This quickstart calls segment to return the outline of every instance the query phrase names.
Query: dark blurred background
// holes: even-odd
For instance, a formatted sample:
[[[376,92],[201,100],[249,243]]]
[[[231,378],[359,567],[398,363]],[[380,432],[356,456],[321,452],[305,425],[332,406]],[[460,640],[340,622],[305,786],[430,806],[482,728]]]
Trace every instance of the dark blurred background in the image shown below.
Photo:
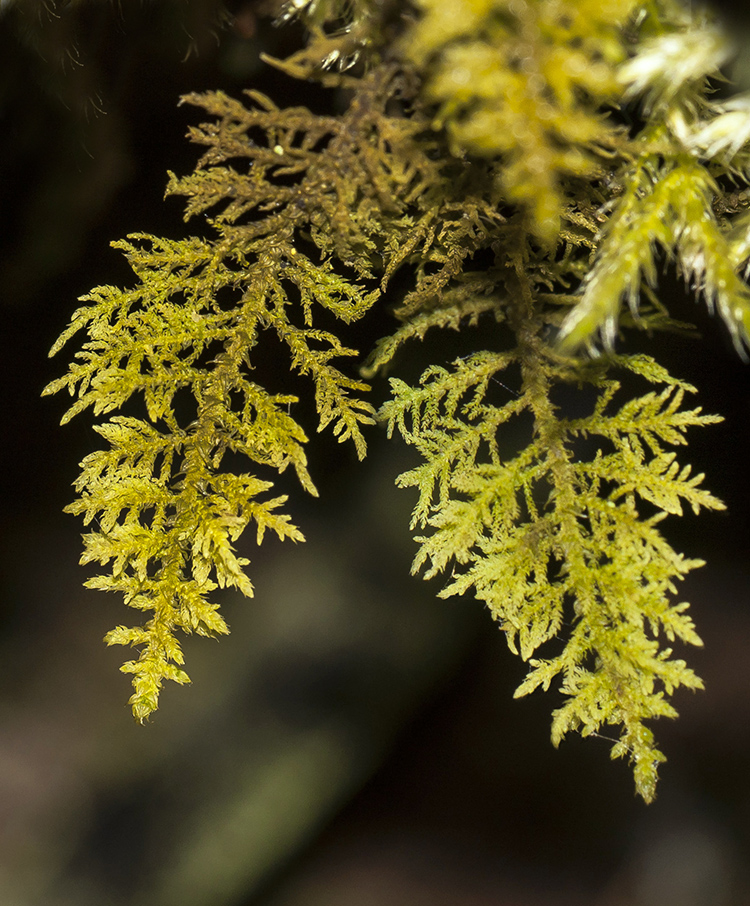
[[[294,499],[292,509],[309,542],[296,546],[245,541],[256,599],[224,598],[232,635],[218,642],[188,640],[185,646],[192,687],[168,688],[149,726],[135,726],[126,705],[130,681],[116,671],[126,652],[101,644],[105,631],[129,618],[119,600],[81,587],[79,523],[63,513],[80,460],[98,441],[85,416],[60,429],[65,400],[38,395],[65,367],[65,354],[50,362],[46,354],[84,293],[99,283],[128,283],[126,262],[108,243],[136,230],[176,237],[205,227],[182,222],[180,199],[162,201],[167,169],[189,173],[200,152],[183,137],[200,113],[176,104],[180,95],[195,90],[260,88],[281,104],[328,102],[306,85],[291,82],[260,61],[260,51],[284,57],[301,38],[294,28],[273,29],[260,4],[209,0],[91,0],[54,7],[34,0],[0,0],[0,445],[0,903],[9,906],[352,906],[513,906],[584,903],[600,906],[728,906],[750,903],[750,686],[748,682],[750,493],[748,368],[732,351],[721,328],[665,273],[665,292],[676,315],[699,324],[705,340],[639,337],[636,342],[700,388],[700,404],[727,419],[690,437],[689,459],[729,510],[665,523],[665,533],[678,549],[708,561],[683,584],[706,648],[685,653],[707,684],[705,693],[677,695],[680,719],[655,728],[667,756],[656,802],[648,808],[635,798],[628,766],[608,760],[608,741],[570,739],[556,752],[548,742],[553,693],[513,702],[512,693],[525,671],[478,603],[436,599],[441,584],[408,577],[414,546],[407,531],[411,496],[394,488],[394,476],[414,463],[409,453],[372,430],[370,458],[361,464],[329,438],[315,439],[313,465],[321,500]],[[363,328],[357,338],[363,351],[387,328],[382,322]]]

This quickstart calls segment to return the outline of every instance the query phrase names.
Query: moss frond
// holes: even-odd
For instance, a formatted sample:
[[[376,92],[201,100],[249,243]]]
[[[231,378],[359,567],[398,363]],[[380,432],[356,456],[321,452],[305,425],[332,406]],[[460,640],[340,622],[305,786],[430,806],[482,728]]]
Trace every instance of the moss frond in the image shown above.
[[[701,11],[691,18],[677,5],[659,20],[645,16],[642,38],[617,72],[625,101],[640,101],[644,123],[626,150],[617,180],[624,190],[606,204],[607,219],[592,267],[583,281],[580,301],[564,322],[557,343],[566,354],[593,343],[598,333],[606,350],[613,350],[620,322],[622,302],[626,300],[637,321],[642,288],[656,286],[660,261],[673,258],[686,283],[704,298],[710,310],[719,312],[739,353],[745,357],[750,325],[750,288],[738,272],[738,262],[746,259],[743,224],[733,223],[731,214],[716,207],[724,192],[717,179],[746,184],[749,148],[745,98],[735,98],[723,103],[711,98],[710,86],[723,80],[719,68],[732,52],[729,38]]]
[[[473,0],[445,3],[440,0],[419,0],[420,17],[403,40],[404,53],[426,73],[425,96],[438,105],[435,124],[447,130],[456,152],[500,160],[495,174],[505,198],[527,213],[531,230],[544,242],[552,245],[558,237],[565,203],[563,182],[571,177],[592,176],[600,168],[600,154],[618,147],[622,141],[621,129],[602,110],[619,96],[616,68],[626,53],[620,36],[638,4],[630,0],[560,4],[556,2],[513,3],[506,0]]]
[[[691,476],[662,445],[683,443],[686,429],[720,420],[682,407],[683,395],[694,388],[673,379],[646,357],[618,359],[612,367],[632,370],[664,386],[616,407],[617,382],[594,372],[590,380],[599,397],[590,415],[570,421],[556,412],[550,395],[570,377],[540,345],[527,339],[525,344],[505,354],[480,354],[455,362],[453,369],[430,368],[415,389],[392,378],[393,397],[382,409],[390,427],[418,450],[424,463],[399,477],[398,484],[419,490],[412,523],[430,531],[415,538],[420,546],[413,569],[425,571],[425,578],[447,574],[441,597],[472,592],[499,622],[511,650],[530,662],[531,670],[515,695],[525,695],[558,679],[566,702],[554,715],[552,736],[556,746],[571,729],[590,735],[609,725],[622,727],[615,755],[627,755],[634,765],[637,790],[648,802],[653,797],[658,765],[663,759],[643,721],[676,714],[664,698],[679,686],[702,687],[696,675],[663,644],[663,638],[701,644],[683,604],[669,602],[678,580],[702,562],[678,555],[658,532],[657,524],[666,513],[680,514],[682,504],[720,510],[724,505],[701,486],[702,475]],[[499,406],[488,401],[490,383],[514,364],[520,364],[524,382],[521,393]],[[499,436],[517,436],[514,426],[524,415],[532,417],[532,438],[512,456],[500,454]],[[534,655],[555,638],[565,644],[560,654],[539,658]],[[578,437],[593,439],[583,456]]]
[[[314,325],[322,309],[346,324],[363,316],[379,295],[368,279],[382,259],[382,234],[399,234],[408,208],[426,181],[420,170],[392,167],[382,153],[382,143],[413,144],[414,123],[386,116],[384,106],[405,91],[408,80],[391,66],[366,77],[342,119],[315,116],[300,107],[281,113],[265,98],[253,92],[249,109],[221,94],[188,97],[218,119],[192,131],[192,139],[208,147],[195,173],[182,179],[171,177],[167,192],[187,197],[186,217],[212,212],[213,239],[168,240],[140,234],[115,245],[124,251],[138,281],[133,289],[101,287],[89,294],[52,352],[83,330],[87,337],[66,375],[49,384],[46,393],[66,390],[76,398],[63,421],[91,407],[96,417],[142,403],[146,417],[117,416],[97,429],[110,447],[85,458],[76,487],[80,498],[68,509],[100,527],[85,537],[84,561],[109,565],[111,572],[92,581],[93,587],[123,592],[127,604],[154,615],[135,635],[117,631],[107,641],[141,647],[140,659],[125,666],[134,677],[133,713],[141,720],[155,707],[162,679],[187,678],[172,667],[181,662],[174,631],[227,631],[207,597],[219,585],[252,594],[245,558],[236,556],[233,546],[249,523],[255,525],[259,542],[268,529],[285,539],[302,540],[302,534],[280,510],[287,497],[267,497],[274,484],[253,474],[256,467],[281,472],[291,465],[305,491],[316,494],[304,451],[306,433],[289,412],[296,396],[270,393],[252,378],[256,351],[268,332],[288,351],[288,368],[312,379],[321,430],[330,425],[340,441],[351,440],[361,458],[367,449],[362,428],[374,422],[367,384],[338,368],[338,363],[357,354],[333,333]],[[235,472],[223,465],[227,453],[248,466]],[[260,144],[247,131],[261,129],[268,138]],[[423,152],[427,172],[435,168]],[[237,170],[244,157],[246,174]]]

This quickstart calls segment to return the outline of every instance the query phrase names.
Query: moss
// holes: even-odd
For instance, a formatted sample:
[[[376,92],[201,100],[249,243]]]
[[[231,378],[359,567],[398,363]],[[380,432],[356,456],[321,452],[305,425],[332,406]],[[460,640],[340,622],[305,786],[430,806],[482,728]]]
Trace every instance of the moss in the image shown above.
[[[291,466],[305,492],[316,493],[304,450],[309,439],[290,411],[296,396],[263,388],[255,376],[269,335],[287,355],[287,367],[313,383],[319,423],[366,455],[365,429],[379,417],[416,449],[422,461],[397,481],[419,491],[412,526],[420,532],[414,570],[447,577],[442,596],[469,592],[484,602],[530,671],[517,696],[558,683],[565,700],[552,719],[555,745],[571,730],[590,736],[609,726],[621,729],[612,753],[632,761],[638,793],[651,800],[662,755],[646,722],[676,714],[667,697],[679,686],[700,688],[700,679],[671,649],[674,642],[701,644],[684,602],[675,602],[678,581],[702,561],[683,558],[659,533],[665,516],[723,506],[675,456],[688,430],[719,420],[684,404],[693,388],[644,355],[616,355],[617,338],[625,327],[657,330],[677,327],[656,295],[658,254],[673,256],[685,280],[720,314],[741,353],[748,342],[750,307],[745,274],[750,248],[746,174],[750,163],[744,99],[716,100],[711,92],[729,44],[716,23],[676,2],[537,0],[419,0],[414,9],[366,0],[293,0],[280,18],[301,18],[310,42],[286,61],[270,61],[290,74],[342,89],[346,109],[326,117],[249,92],[244,102],[217,92],[183,98],[208,118],[189,135],[204,151],[193,174],[169,177],[168,193],[186,198],[186,217],[205,221],[201,236],[175,241],[139,234],[120,244],[136,275],[133,288],[98,287],[89,294],[52,352],[83,330],[86,338],[66,374],[47,387],[76,397],[64,420],[88,409],[106,419],[96,427],[108,446],[84,459],[72,511],[96,528],[84,537],[84,559],[107,567],[90,585],[123,593],[127,604],[148,616],[143,626],[113,629],[106,641],[140,651],[123,669],[134,676],[133,714],[141,721],[156,708],[163,680],[186,682],[178,634],[227,632],[211,596],[220,585],[254,591],[234,545],[248,527],[301,542],[284,495],[274,494],[274,476]],[[502,323],[508,344],[428,367],[416,387],[394,376],[391,398],[377,415],[368,400],[369,381],[398,366],[401,351],[435,331],[471,327],[490,341],[492,323]],[[346,326],[384,304],[395,312],[395,329],[363,357],[346,344]],[[560,387],[596,402],[575,419],[558,400]],[[524,419],[532,428],[521,440],[511,427]],[[642,388],[628,400],[621,375]]]

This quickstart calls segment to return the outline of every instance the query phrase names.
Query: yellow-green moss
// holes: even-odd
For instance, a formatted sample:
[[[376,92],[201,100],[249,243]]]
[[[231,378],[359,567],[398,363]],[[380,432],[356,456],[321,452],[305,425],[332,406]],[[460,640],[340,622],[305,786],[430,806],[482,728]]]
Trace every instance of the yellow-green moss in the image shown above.
[[[673,642],[701,644],[683,603],[673,601],[677,581],[702,562],[675,553],[657,529],[665,515],[722,506],[670,449],[685,444],[685,430],[718,420],[682,405],[691,388],[645,356],[614,354],[622,328],[675,326],[656,295],[658,252],[673,256],[686,280],[720,313],[740,351],[749,342],[750,294],[743,275],[749,257],[747,100],[715,100],[710,89],[729,46],[716,23],[673,0],[420,0],[413,6],[368,0],[292,0],[281,19],[300,17],[309,30],[309,44],[277,67],[343,90],[344,110],[326,117],[249,92],[244,103],[219,92],[186,97],[208,116],[190,135],[205,150],[193,174],[170,177],[168,193],[186,198],[186,216],[205,218],[204,236],[175,241],[139,234],[120,244],[136,275],[134,288],[99,287],[86,297],[52,352],[83,330],[87,336],[65,375],[46,388],[76,397],[64,420],[85,410],[110,418],[95,428],[109,446],[84,458],[71,510],[89,525],[82,558],[107,568],[90,586],[122,592],[128,605],[147,614],[143,626],[113,629],[106,641],[140,651],[123,669],[134,676],[133,712],[141,721],[156,708],[163,679],[185,682],[178,632],[226,633],[211,594],[219,585],[254,591],[235,545],[246,528],[303,540],[274,485],[275,474],[291,467],[304,491],[316,493],[304,450],[308,439],[293,414],[294,394],[265,388],[258,377],[269,335],[290,369],[313,383],[319,422],[365,455],[365,430],[376,418],[365,381],[397,367],[403,348],[441,329],[502,325],[510,344],[428,367],[416,388],[396,376],[380,417],[420,453],[423,462],[397,480],[420,491],[412,523],[422,531],[414,569],[447,577],[442,596],[470,592],[486,603],[514,651],[532,666],[518,696],[558,681],[565,700],[552,719],[555,745],[572,729],[588,736],[608,724],[621,729],[612,755],[630,758],[639,794],[652,799],[661,755],[646,720],[676,714],[667,697],[680,685],[699,689],[701,680],[670,649]],[[363,360],[346,343],[346,325],[386,303],[399,323]],[[583,387],[589,415],[573,417],[552,400]],[[516,419],[532,428],[511,454],[506,451]],[[620,375],[642,383],[638,396],[625,398]]]

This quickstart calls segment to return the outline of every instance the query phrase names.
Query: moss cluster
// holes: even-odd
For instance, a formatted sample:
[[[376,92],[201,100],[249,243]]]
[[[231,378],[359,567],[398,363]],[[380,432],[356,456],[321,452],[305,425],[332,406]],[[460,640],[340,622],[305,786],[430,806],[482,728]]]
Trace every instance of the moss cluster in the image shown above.
[[[88,336],[66,374],[47,388],[77,397],[65,419],[87,409],[111,419],[96,427],[109,446],[85,458],[71,509],[92,525],[82,559],[107,567],[90,585],[124,593],[126,603],[148,615],[143,626],[113,629],[106,641],[140,651],[122,670],[134,674],[133,712],[141,721],[156,708],[163,679],[186,682],[177,632],[223,633],[227,627],[209,598],[218,585],[253,590],[234,545],[247,527],[302,541],[272,481],[290,465],[304,490],[316,494],[305,456],[306,434],[291,413],[292,394],[270,392],[253,377],[268,334],[287,355],[288,369],[312,380],[321,430],[327,427],[365,456],[365,427],[380,417],[418,451],[422,462],[397,480],[420,493],[412,523],[422,531],[414,569],[448,576],[442,595],[471,593],[486,603],[510,645],[532,668],[517,695],[559,680],[565,703],[554,713],[553,742],[575,729],[588,736],[609,725],[621,731],[611,754],[631,760],[639,794],[653,798],[661,755],[644,720],[676,714],[666,698],[680,685],[698,689],[701,680],[669,648],[673,641],[701,644],[683,603],[674,601],[676,582],[699,563],[672,550],[657,528],[665,515],[722,506],[670,449],[684,444],[686,428],[718,421],[682,404],[693,388],[644,355],[616,355],[616,339],[624,326],[656,330],[675,326],[655,294],[658,255],[672,256],[686,281],[721,315],[741,354],[749,341],[750,293],[743,274],[750,256],[750,219],[744,210],[750,160],[750,108],[743,97],[716,100],[711,92],[729,50],[717,23],[673,0],[419,0],[410,8],[380,0],[291,0],[279,18],[299,18],[308,27],[309,43],[286,61],[269,61],[289,74],[337,88],[346,104],[336,116],[276,105],[257,91],[241,102],[218,92],[184,98],[209,117],[190,137],[205,149],[193,174],[170,177],[168,193],[186,198],[186,218],[203,217],[208,237],[173,241],[139,234],[120,244],[135,272],[135,287],[93,289],[53,351],[83,329]],[[391,398],[378,414],[367,400],[368,380],[398,366],[400,350],[432,331],[499,324],[510,342],[427,368],[417,387],[393,377]],[[397,324],[363,359],[345,343],[346,325],[386,303]],[[587,415],[572,417],[557,400],[560,387],[591,400]],[[643,384],[642,394],[623,399],[623,374]],[[518,389],[497,400],[507,372]],[[140,399],[142,415],[116,413]],[[528,435],[510,430],[516,419],[531,427]]]

